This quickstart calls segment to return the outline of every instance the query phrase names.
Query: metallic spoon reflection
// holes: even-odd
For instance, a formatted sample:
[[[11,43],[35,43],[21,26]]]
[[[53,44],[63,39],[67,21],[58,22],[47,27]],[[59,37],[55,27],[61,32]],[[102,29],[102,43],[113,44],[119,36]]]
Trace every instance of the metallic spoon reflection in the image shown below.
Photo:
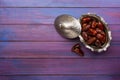
[[[54,24],[56,29],[60,35],[66,38],[72,39],[78,37],[81,31],[81,26],[78,20],[75,18],[69,15],[65,14],[63,15],[61,15],[56,18]]]

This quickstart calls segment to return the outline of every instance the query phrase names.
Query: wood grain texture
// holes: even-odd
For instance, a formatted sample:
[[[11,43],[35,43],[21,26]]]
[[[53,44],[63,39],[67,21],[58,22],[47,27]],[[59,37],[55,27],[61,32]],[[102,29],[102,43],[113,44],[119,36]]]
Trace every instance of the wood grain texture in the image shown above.
[[[92,0],[92,2],[91,2],[88,0],[75,0],[77,1],[71,0],[13,0],[15,1],[11,0],[0,0],[0,7],[120,7],[120,1],[118,0]]]
[[[47,59],[52,58],[74,58],[72,59],[77,58],[102,58],[100,59],[105,58],[120,58],[120,53],[119,55],[120,49],[120,42],[112,42],[111,46],[110,46],[106,52],[98,53],[96,53],[96,54],[85,48],[85,46],[81,44],[82,48],[82,49],[85,53],[85,57],[81,57],[76,54],[72,52],[71,51],[72,46],[78,42],[0,42],[0,58],[22,58],[20,59],[28,58],[32,59],[32,58],[36,59],[34,58],[43,58]]]
[[[70,41],[79,41],[79,39],[73,40],[69,40],[64,38],[59,35],[55,29],[54,25],[53,24],[50,24],[46,25],[0,25],[0,41],[4,41],[2,42],[7,41],[53,41],[51,42],[56,41],[54,42],[63,41],[67,42]],[[112,41],[120,41],[120,35],[116,35],[119,34],[120,34],[120,25],[108,25],[108,26],[110,29],[112,33],[112,37],[113,37]]]
[[[77,18],[78,18],[83,14],[85,14],[89,12],[94,13],[95,13],[101,16],[105,19],[108,24],[120,24],[120,8],[0,8],[0,24],[54,24],[54,21],[57,16],[63,14],[68,14],[73,16]]]
[[[119,80],[120,78],[119,76],[0,76],[0,79],[5,80]]]
[[[77,75],[81,75],[79,74],[87,75],[91,74],[92,75],[120,75],[120,63],[119,65],[120,59],[0,59],[0,75],[23,75],[27,74],[34,75],[47,74],[50,75],[48,74],[61,75],[66,75],[64,74],[68,75],[70,74]]]

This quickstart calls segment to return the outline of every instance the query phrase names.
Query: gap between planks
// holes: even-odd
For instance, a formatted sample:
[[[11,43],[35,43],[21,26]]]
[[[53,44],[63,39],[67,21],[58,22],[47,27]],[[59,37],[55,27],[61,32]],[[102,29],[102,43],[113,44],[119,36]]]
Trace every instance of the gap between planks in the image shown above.
[[[25,59],[120,59],[120,57],[109,57],[111,56],[107,57],[91,57],[93,58],[89,57],[84,56],[86,57],[79,56],[71,57],[64,57],[60,56],[62,57],[0,57],[0,59],[11,59],[9,60],[14,59],[20,59],[18,60]]]
[[[120,7],[66,7],[62,6],[54,7],[55,6],[51,7],[53,6],[47,7],[38,7],[40,6],[36,7],[26,6],[21,7],[23,6],[20,7],[16,6],[5,6],[7,7],[3,6],[0,6],[0,8],[120,8]]]
[[[7,75],[0,75],[1,76],[120,76],[120,74],[9,74]]]

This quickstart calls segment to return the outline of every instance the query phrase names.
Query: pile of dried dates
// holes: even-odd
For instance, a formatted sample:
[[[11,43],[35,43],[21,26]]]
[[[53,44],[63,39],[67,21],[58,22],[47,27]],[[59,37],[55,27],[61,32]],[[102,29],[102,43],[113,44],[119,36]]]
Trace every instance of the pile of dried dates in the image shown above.
[[[81,19],[81,23],[82,29],[81,34],[86,44],[94,48],[100,48],[106,43],[107,39],[107,35],[105,29],[106,31],[106,28],[102,22],[95,17],[90,16],[86,16]]]

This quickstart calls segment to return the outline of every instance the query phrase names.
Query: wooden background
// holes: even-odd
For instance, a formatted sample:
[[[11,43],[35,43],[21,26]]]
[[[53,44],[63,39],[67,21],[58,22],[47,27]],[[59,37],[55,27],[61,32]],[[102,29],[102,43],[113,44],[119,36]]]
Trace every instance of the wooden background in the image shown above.
[[[87,0],[0,0],[0,80],[120,80],[120,0],[91,0],[93,1]],[[53,24],[55,19],[58,15],[65,14],[69,14],[77,18],[79,18],[82,14],[89,13],[87,12],[95,13],[103,17],[106,21],[107,22],[109,27],[112,32],[112,36],[113,38],[111,44],[107,51],[97,55],[92,53],[92,52],[85,48],[83,44],[81,43],[83,51],[85,52],[85,56],[83,57],[79,56],[72,52],[71,51],[71,47],[75,44],[79,42],[79,39],[72,40],[68,40],[61,37],[56,31]]]

